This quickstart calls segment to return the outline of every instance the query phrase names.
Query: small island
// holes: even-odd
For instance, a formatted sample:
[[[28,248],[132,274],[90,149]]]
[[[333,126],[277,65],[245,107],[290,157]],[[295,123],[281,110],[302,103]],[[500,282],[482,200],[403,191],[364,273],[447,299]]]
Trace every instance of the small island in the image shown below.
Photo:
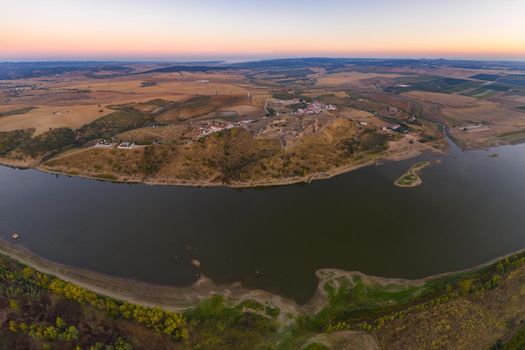
[[[420,176],[422,170],[427,167],[431,164],[428,160],[424,162],[420,162],[415,164],[405,173],[395,181],[395,185],[399,187],[414,187],[418,186],[422,184],[422,180]]]

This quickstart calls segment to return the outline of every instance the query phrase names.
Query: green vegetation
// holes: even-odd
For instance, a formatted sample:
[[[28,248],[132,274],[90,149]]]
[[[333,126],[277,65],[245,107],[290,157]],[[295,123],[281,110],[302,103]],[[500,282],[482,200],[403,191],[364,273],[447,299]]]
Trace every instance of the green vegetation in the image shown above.
[[[21,144],[19,146],[20,151],[34,158],[39,155],[54,151],[61,151],[68,147],[73,146],[76,136],[74,130],[67,128],[56,128],[48,131],[31,139],[26,140]]]
[[[55,128],[33,138],[30,137],[34,134],[34,129],[28,129],[5,132],[0,132],[0,156],[6,156],[13,152],[17,152],[23,155],[29,156],[33,158],[52,152],[53,153],[65,150],[68,147],[74,146],[75,138],[75,133],[72,129],[66,128]]]
[[[180,103],[179,106],[182,107],[186,108],[199,107],[203,106],[207,104],[213,99],[212,96],[206,95],[197,95],[199,96],[194,96]]]
[[[379,337],[390,325],[414,314],[420,314],[430,310],[439,310],[442,305],[451,304],[456,300],[480,300],[491,291],[498,291],[522,269],[525,263],[525,252],[475,270],[452,274],[416,283],[374,281],[365,276],[325,270],[322,285],[326,303],[319,311],[312,313],[306,312],[295,317],[288,315],[289,322],[283,323],[278,307],[248,299],[232,305],[220,295],[213,296],[181,314],[164,311],[158,308],[144,307],[103,296],[20,264],[0,254],[0,349],[27,348],[80,349],[103,349],[166,348],[171,345],[185,349],[233,350],[238,349],[330,349],[325,343],[311,340],[322,333],[329,338],[331,334],[346,330],[364,331]],[[493,349],[521,349],[525,341],[525,329],[520,324],[510,338],[496,342]]]
[[[227,307],[222,296],[215,296],[202,303],[196,308],[184,313],[191,330],[191,342],[195,344],[193,349],[254,349],[264,348],[270,345],[278,326],[274,316],[269,316],[264,311],[268,308],[263,305],[251,300],[247,300],[232,307]]]
[[[500,75],[492,74],[478,74],[476,75],[470,77],[470,78],[479,80],[490,81],[495,81],[501,77]]]
[[[500,340],[493,346],[491,350],[521,350],[525,348],[525,327],[521,327],[508,341],[504,341]]]
[[[153,144],[142,148],[131,150],[103,149],[89,149],[56,159],[52,159],[43,164],[49,170],[66,173],[76,172],[89,176],[98,177],[102,174],[112,174],[116,179],[131,178],[138,180],[150,177],[170,178],[176,181],[199,181],[231,184],[255,182],[269,182],[298,177],[305,177],[312,174],[328,171],[336,167],[365,162],[374,158],[387,149],[389,136],[374,129],[357,129],[354,123],[344,119],[340,119],[323,129],[322,133],[308,135],[300,139],[291,146],[283,149],[278,139],[255,138],[251,132],[241,128],[236,128],[211,134],[190,144]]]
[[[352,98],[350,97],[339,97],[334,94],[325,94],[327,95],[323,95],[316,97],[316,100],[323,103],[327,104],[331,104],[342,107],[351,107],[352,105]]]
[[[418,141],[422,143],[426,143],[431,142],[438,140],[439,139],[435,136],[429,134],[423,133],[422,133]]]
[[[314,315],[304,317],[299,322],[300,327],[312,332],[324,331],[329,332],[339,330],[356,329],[363,328],[368,331],[368,327],[363,323],[383,314],[391,306],[399,307],[406,304],[422,293],[422,288],[406,286],[399,286],[389,285],[385,286],[365,284],[360,277],[355,276],[350,280],[344,277],[327,281],[323,287],[328,299],[328,305],[318,313]]]
[[[430,162],[426,161],[427,162],[421,162],[414,165],[404,174],[399,178],[395,181],[395,185],[401,187],[414,187],[420,185],[422,181],[420,177],[420,174],[422,170],[430,165]]]
[[[326,346],[322,344],[318,343],[311,343],[304,347],[303,350],[328,350],[330,349]]]
[[[335,127],[325,131],[327,135],[326,139],[311,136],[304,139],[293,147],[287,150],[282,150],[276,140],[257,140],[248,132],[236,129],[222,133],[218,133],[207,138],[202,141],[202,149],[209,150],[213,144],[213,149],[218,150],[212,158],[208,153],[206,161],[215,169],[219,169],[222,179],[226,183],[240,181],[305,176],[311,173],[326,171],[335,166],[339,166],[360,160],[381,152],[387,148],[388,136],[372,130],[368,130],[355,136],[355,130],[345,124],[339,128]],[[191,153],[198,156],[198,152]]]
[[[304,314],[298,317],[296,321],[283,336],[279,349],[298,349],[317,335],[324,334],[328,336],[333,333],[346,330],[363,331],[382,337],[384,331],[391,332],[393,327],[400,327],[406,317],[413,314],[420,315],[425,314],[431,310],[440,310],[440,306],[453,305],[456,300],[478,300],[483,297],[490,291],[497,291],[518,269],[522,269],[525,262],[525,254],[520,254],[479,269],[435,278],[419,284],[397,283],[385,283],[366,281],[364,277],[338,274],[330,272],[328,278],[322,286],[327,300],[327,305],[315,314]],[[425,334],[418,333],[417,322],[411,331],[418,341],[425,339]],[[440,320],[439,313],[434,321],[431,317],[428,321],[438,324]],[[411,348],[427,348],[416,343]],[[322,344],[310,345],[315,349],[319,346],[323,349]],[[452,343],[442,348],[448,348],[457,344]],[[412,327],[407,323],[404,327]],[[384,348],[391,348],[387,344]]]
[[[498,82],[518,86],[525,86],[525,74],[510,74],[512,75],[508,75],[501,77],[498,81]]]
[[[305,77],[310,74],[314,74],[316,72],[309,68],[297,68],[295,69],[289,69],[270,71],[266,71],[265,73],[271,76],[277,76],[287,78],[298,78]]]
[[[400,186],[401,187],[408,187],[413,186],[416,182],[417,184],[419,177],[413,174],[406,174],[396,181],[396,184]]]
[[[298,110],[299,109],[308,107],[307,106],[307,104],[302,102],[301,102],[299,103],[298,103],[290,105],[290,107],[294,112]]]
[[[222,177],[222,181],[226,183],[234,181],[241,181],[249,177],[253,169],[262,161],[279,153],[279,147],[277,142],[256,141],[251,134],[245,131],[237,129],[233,129],[225,132],[212,135],[210,140],[205,140],[219,146],[219,154],[217,157],[209,158],[210,164],[218,169]]]
[[[498,137],[506,142],[513,143],[517,143],[522,141],[525,140],[525,129],[521,129],[515,131],[499,134]]]
[[[297,98],[295,94],[293,94],[286,92],[277,92],[272,95],[273,98],[281,100],[291,100]]]
[[[351,281],[343,277],[327,281],[323,287],[328,297],[328,306],[315,315],[305,317],[298,323],[302,328],[311,331],[357,330],[362,329],[368,331],[380,331],[387,321],[402,318],[404,314],[414,310],[423,310],[459,297],[475,295],[497,288],[511,272],[523,265],[525,261],[524,253],[513,257],[504,259],[496,263],[474,271],[453,274],[430,280],[424,284],[416,285],[383,285],[363,282],[362,278],[354,276]]]
[[[33,348],[72,349],[78,347],[82,349],[130,349],[137,348],[160,349],[179,344],[181,348],[202,349],[257,349],[269,344],[277,329],[278,309],[250,300],[229,307],[221,296],[216,296],[181,314],[167,312],[157,308],[144,307],[103,296],[20,264],[0,254],[0,349]]]
[[[8,111],[4,112],[0,112],[0,118],[3,117],[7,117],[7,116],[23,114],[27,113],[37,108],[38,107],[24,107],[26,108],[21,108]]]
[[[281,91],[273,94],[272,97],[276,99],[283,100],[289,100],[298,99],[305,102],[311,102],[312,98],[308,96],[292,93],[285,91]]]
[[[197,95],[181,102],[172,102],[163,106],[162,110],[155,114],[155,118],[162,123],[172,123],[182,121],[215,112],[221,108],[241,103],[245,103],[246,96],[242,95],[216,95],[212,96],[206,95]]]
[[[164,147],[155,147],[150,145],[145,147],[144,150],[140,167],[146,176],[151,176],[159,171],[163,163],[169,156],[169,151]]]
[[[506,92],[512,89],[513,87],[509,85],[500,84],[494,83],[495,84],[490,84],[484,85],[477,89],[462,93],[462,94],[466,96],[479,97],[485,97],[489,94],[496,92]]]
[[[148,120],[139,112],[129,108],[120,110],[98,119],[93,122],[82,127],[78,131],[78,135],[77,144],[82,144],[95,139],[109,139],[119,133],[144,126]]]
[[[19,145],[31,139],[31,137],[34,133],[34,129],[25,129],[21,130],[17,130],[4,132],[0,132],[0,156],[4,156],[8,155],[11,151],[15,150]]]
[[[153,81],[146,81],[141,83],[141,87],[152,87],[157,85],[157,82]]]
[[[0,305],[9,305],[9,309],[4,309],[3,316],[5,328],[1,329],[0,336],[6,349],[13,348],[21,348],[19,344],[40,343],[43,347],[62,348],[72,348],[79,346],[83,349],[92,348],[101,348],[128,349],[141,342],[147,342],[148,337],[161,341],[182,341],[188,338],[188,328],[183,315],[167,312],[157,308],[152,308],[131,304],[100,295],[54,277],[24,266],[0,255]],[[129,322],[135,323],[139,329],[127,326]],[[145,339],[134,339],[136,335]]]
[[[387,143],[389,136],[385,134],[369,129],[366,130],[358,136],[358,144],[357,151],[374,152],[379,152],[387,149]]]
[[[338,147],[343,150],[348,156],[352,156],[355,154],[366,152],[373,154],[386,150],[388,147],[388,142],[389,136],[378,132],[371,129],[366,129],[363,133],[356,137],[347,138],[342,140]]]
[[[482,82],[463,79],[461,79],[440,77],[428,80],[419,80],[408,82],[403,85],[410,85],[408,86],[401,86],[397,85],[384,89],[388,92],[392,92],[399,93],[418,90],[423,91],[447,93],[468,91],[468,90],[480,88],[483,84]]]

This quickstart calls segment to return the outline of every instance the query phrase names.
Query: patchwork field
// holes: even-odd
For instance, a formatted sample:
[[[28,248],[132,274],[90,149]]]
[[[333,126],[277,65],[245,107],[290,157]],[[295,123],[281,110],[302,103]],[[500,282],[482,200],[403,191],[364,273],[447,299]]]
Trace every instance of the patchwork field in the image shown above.
[[[391,79],[402,77],[404,75],[394,74],[389,74],[367,73],[359,72],[353,71],[355,72],[336,73],[325,75],[317,79],[316,80],[316,87],[336,87],[344,85],[357,85],[359,86],[367,83],[361,81],[363,81],[382,78]]]
[[[298,182],[327,177],[371,163],[382,158],[401,159],[429,151],[442,152],[447,145],[438,124],[445,125],[453,139],[464,147],[480,147],[521,141],[525,135],[525,98],[520,70],[492,66],[473,68],[446,62],[392,61],[321,59],[301,59],[206,65],[134,64],[112,70],[66,69],[67,73],[47,76],[36,71],[32,76],[24,71],[22,79],[0,80],[0,160],[5,164],[35,166],[46,170],[99,178],[174,184],[246,186]]]
[[[430,103],[438,107],[443,123],[447,125],[454,138],[460,141],[463,146],[470,147],[497,145],[508,141],[503,135],[525,128],[525,111],[513,108],[503,100],[495,101],[475,98],[462,95],[415,91],[404,94],[420,101],[424,104]]]

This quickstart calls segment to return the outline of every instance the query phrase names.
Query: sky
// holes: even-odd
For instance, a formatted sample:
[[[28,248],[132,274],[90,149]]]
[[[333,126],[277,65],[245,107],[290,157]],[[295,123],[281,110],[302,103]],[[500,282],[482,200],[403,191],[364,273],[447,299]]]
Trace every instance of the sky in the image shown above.
[[[525,0],[283,0],[26,0],[0,0],[0,60],[40,60],[73,59],[129,60],[240,59],[282,57],[384,57],[502,59],[525,59]]]

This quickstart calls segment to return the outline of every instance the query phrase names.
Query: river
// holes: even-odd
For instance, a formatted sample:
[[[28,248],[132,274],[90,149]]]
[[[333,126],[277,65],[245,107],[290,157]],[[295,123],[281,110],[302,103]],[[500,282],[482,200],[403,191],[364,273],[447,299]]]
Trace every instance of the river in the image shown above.
[[[197,188],[120,184],[43,173],[35,170],[21,170],[0,166],[0,237],[9,238],[13,232],[21,234],[18,242],[37,254],[54,261],[117,276],[166,285],[186,285],[194,282],[200,272],[219,283],[242,282],[245,287],[266,289],[305,303],[312,296],[317,284],[314,272],[320,268],[337,268],[386,277],[416,278],[471,267],[508,253],[525,248],[525,144],[485,150],[462,151],[453,146],[447,156],[424,155],[415,159],[364,168],[327,180],[305,184],[261,189]],[[417,161],[437,159],[443,162],[425,169],[422,174],[423,184],[415,188],[400,188],[393,185],[395,180]],[[200,262],[200,267],[195,266],[194,258]]]

